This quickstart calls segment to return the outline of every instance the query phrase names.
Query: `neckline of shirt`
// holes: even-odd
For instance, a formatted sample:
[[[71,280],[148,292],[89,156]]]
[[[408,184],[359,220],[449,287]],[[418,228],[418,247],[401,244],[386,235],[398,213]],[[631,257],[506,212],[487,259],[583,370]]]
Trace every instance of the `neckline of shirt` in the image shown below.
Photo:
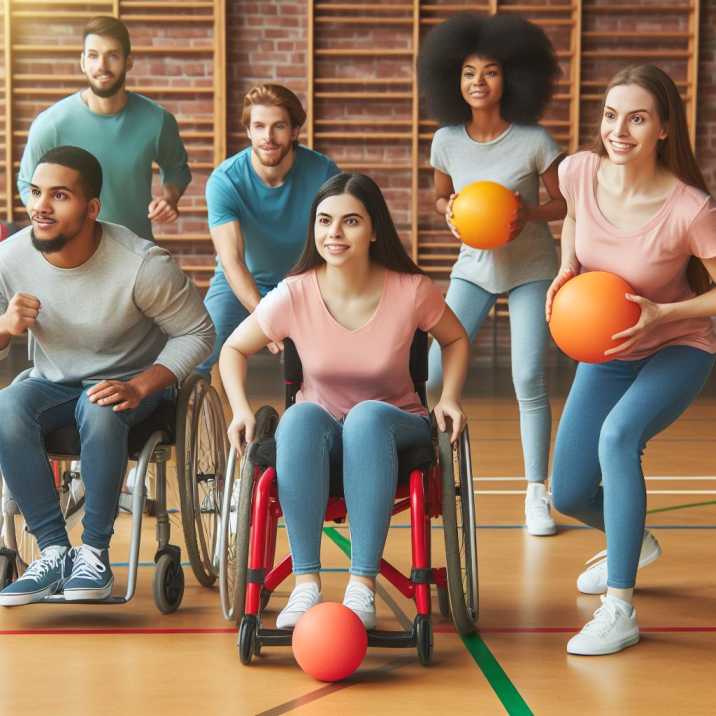
[[[461,125],[465,138],[469,140],[470,142],[479,146],[489,146],[497,143],[501,141],[512,131],[514,124],[511,122],[505,130],[496,137],[494,139],[483,142],[476,140],[469,135],[466,124]]]

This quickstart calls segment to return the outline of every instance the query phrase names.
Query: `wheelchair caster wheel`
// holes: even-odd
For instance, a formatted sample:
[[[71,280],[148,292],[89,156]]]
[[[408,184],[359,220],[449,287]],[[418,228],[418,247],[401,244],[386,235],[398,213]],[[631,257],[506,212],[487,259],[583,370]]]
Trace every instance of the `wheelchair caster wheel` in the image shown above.
[[[15,568],[14,561],[5,555],[0,555],[0,590],[3,589],[15,580]]]
[[[158,608],[162,613],[167,614],[176,611],[182,601],[184,590],[184,574],[181,565],[167,553],[161,555],[157,562],[154,580],[154,599]]]
[[[418,615],[415,620],[414,625],[416,636],[416,643],[419,660],[422,666],[426,666],[430,664],[432,658],[433,646],[433,637],[432,624],[429,616],[422,615]]]
[[[247,665],[251,663],[253,656],[260,654],[260,645],[257,645],[258,620],[256,616],[252,615],[245,615],[242,619],[239,630],[238,643],[239,654],[242,664]]]

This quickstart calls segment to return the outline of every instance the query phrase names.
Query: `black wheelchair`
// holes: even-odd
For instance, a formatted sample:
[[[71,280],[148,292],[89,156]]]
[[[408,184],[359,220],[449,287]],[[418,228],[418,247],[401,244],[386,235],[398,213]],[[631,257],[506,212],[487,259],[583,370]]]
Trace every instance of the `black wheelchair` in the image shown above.
[[[426,666],[432,658],[431,584],[436,586],[440,614],[451,618],[460,635],[474,632],[479,608],[475,506],[468,430],[464,430],[457,445],[451,445],[448,434],[438,432],[433,419],[432,445],[417,445],[399,453],[399,478],[393,514],[409,510],[411,522],[412,570],[407,577],[385,560],[381,560],[380,573],[406,597],[415,601],[417,614],[410,628],[404,631],[368,631],[368,646],[416,648],[420,662]],[[239,626],[238,645],[241,662],[248,665],[264,646],[290,645],[292,631],[262,628],[261,616],[276,588],[292,573],[291,555],[276,562],[276,538],[281,509],[277,494],[275,463],[276,447],[274,435],[280,417],[270,405],[257,410],[255,439],[247,448],[237,477],[236,451],[230,451],[224,487],[220,537],[220,590],[224,615]],[[410,370],[416,392],[426,406],[427,354],[427,334],[417,331],[411,347]],[[287,339],[284,352],[285,408],[293,404],[302,382],[302,367],[295,346]],[[330,496],[324,521],[344,522],[348,515],[342,495],[340,475],[332,475]],[[431,519],[441,516],[445,545],[446,567],[431,567]]]
[[[227,443],[225,421],[220,397],[204,377],[194,374],[182,383],[173,400],[164,399],[149,417],[129,430],[128,458],[137,463],[131,506],[132,520],[127,588],[124,596],[114,595],[107,600],[89,600],[84,603],[124,604],[134,596],[138,568],[142,517],[146,509],[145,481],[149,465],[154,464],[156,473],[155,492],[151,512],[156,518],[157,544],[153,592],[156,605],[162,613],[171,613],[179,607],[184,593],[184,578],[180,547],[170,543],[171,536],[170,517],[167,507],[167,466],[174,450],[183,532],[192,569],[199,582],[206,586],[212,585],[218,575],[218,552],[221,496],[226,468]],[[83,495],[77,484],[81,476],[66,468],[69,463],[80,458],[80,439],[76,426],[72,424],[45,435],[45,444],[52,465],[61,508],[69,527],[82,515]],[[2,502],[2,539],[0,543],[0,589],[16,578],[40,553],[12,496],[5,490]],[[52,595],[37,603],[66,603],[62,595]],[[28,371],[15,379],[23,378]]]

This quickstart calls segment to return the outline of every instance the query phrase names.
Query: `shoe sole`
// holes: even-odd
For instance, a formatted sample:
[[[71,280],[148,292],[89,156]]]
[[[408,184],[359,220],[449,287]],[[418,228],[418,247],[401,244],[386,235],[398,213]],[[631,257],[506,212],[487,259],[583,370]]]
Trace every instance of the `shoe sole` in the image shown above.
[[[662,554],[662,550],[659,544],[656,542],[656,549],[640,561],[637,568],[638,571],[648,566],[658,559]],[[598,595],[606,593],[607,589],[606,585],[601,591],[586,591],[577,587],[578,591],[583,594],[594,595]]]
[[[587,656],[599,656],[608,655],[620,652],[627,648],[636,644],[640,641],[640,635],[637,634],[629,638],[612,647],[600,650],[590,651],[585,650],[583,651],[567,648],[567,653],[574,655]]]
[[[558,530],[556,526],[552,528],[536,529],[531,529],[528,525],[526,528],[529,535],[534,536],[551,536],[556,534]]]
[[[50,587],[31,593],[20,593],[8,595],[0,595],[0,606],[4,606],[6,607],[27,605],[41,600],[56,593],[56,588]]]
[[[91,589],[76,589],[64,590],[63,594],[66,601],[93,600],[102,600],[107,599],[111,596],[113,585],[113,579],[111,579],[109,583],[104,587]]]

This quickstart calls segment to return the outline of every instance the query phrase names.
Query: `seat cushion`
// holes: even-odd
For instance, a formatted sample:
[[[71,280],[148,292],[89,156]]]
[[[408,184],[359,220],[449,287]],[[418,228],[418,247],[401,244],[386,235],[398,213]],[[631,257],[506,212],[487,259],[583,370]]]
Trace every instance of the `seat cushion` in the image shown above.
[[[130,429],[128,445],[130,459],[137,459],[148,439],[155,431],[164,431],[168,437],[167,445],[173,445],[176,438],[176,402],[171,400],[163,400],[148,418]],[[80,438],[77,426],[73,423],[47,434],[44,439],[48,454],[75,456],[80,455]]]
[[[434,452],[432,442],[411,446],[399,452],[398,456],[399,462],[399,468],[398,483],[405,483],[409,481],[410,473],[416,469],[428,469],[434,460]],[[250,460],[260,467],[276,467],[276,445],[275,438],[270,437],[253,444],[248,456]],[[342,465],[331,465],[330,496],[335,497],[342,496],[343,492],[342,485]]]

